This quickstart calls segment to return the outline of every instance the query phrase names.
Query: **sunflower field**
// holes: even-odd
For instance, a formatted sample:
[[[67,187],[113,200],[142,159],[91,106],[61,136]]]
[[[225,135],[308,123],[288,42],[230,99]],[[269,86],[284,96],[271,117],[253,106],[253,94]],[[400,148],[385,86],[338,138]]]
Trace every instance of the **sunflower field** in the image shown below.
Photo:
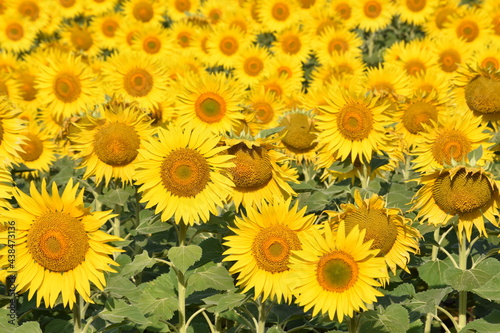
[[[0,0],[0,320],[0,333],[140,332],[209,333],[349,332],[354,333],[500,333],[500,55],[500,0]]]

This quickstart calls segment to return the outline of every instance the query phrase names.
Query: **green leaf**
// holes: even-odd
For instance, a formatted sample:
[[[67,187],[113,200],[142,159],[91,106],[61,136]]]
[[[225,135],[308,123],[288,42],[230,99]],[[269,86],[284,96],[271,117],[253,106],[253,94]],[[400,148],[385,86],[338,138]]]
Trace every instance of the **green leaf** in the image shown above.
[[[278,127],[261,130],[257,135],[258,138],[265,138],[275,134],[278,133],[286,128],[287,127],[282,126]]]
[[[147,216],[148,214],[143,212],[147,212],[152,214],[152,211],[148,210],[142,210],[140,213],[140,224],[133,230],[130,232],[134,231],[138,234],[152,234],[168,230],[171,226],[167,223],[161,221],[160,217],[157,215],[150,216],[152,215]],[[141,217],[145,215],[148,217]]]
[[[468,270],[462,270],[451,266],[445,273],[445,281],[457,291],[471,291],[482,286],[494,276],[500,269],[500,262],[493,258],[489,258],[480,262],[475,268]]]
[[[435,288],[444,287],[446,286],[446,279],[445,272],[453,266],[446,260],[438,260],[434,261],[430,260],[421,265],[417,269],[421,279],[427,283],[429,287]]]
[[[196,269],[194,273],[189,277],[188,282],[186,294],[189,295],[196,291],[202,291],[210,288],[218,290],[228,290],[234,288],[234,284],[233,279],[225,267],[221,266],[215,266],[212,262],[201,267]],[[206,268],[208,264],[210,267]]]
[[[107,282],[107,287],[106,285],[105,291],[109,293],[112,298],[119,299],[125,297],[129,300],[132,301],[139,299],[141,292],[139,288],[127,278],[117,274],[113,274],[115,275],[111,275]]]
[[[469,162],[469,164],[474,166],[478,160],[480,160],[483,154],[483,150],[482,145],[479,145],[479,147],[471,151],[467,154],[467,158]]]
[[[145,283],[144,292],[149,293],[154,296],[158,298],[167,298],[172,297],[176,298],[175,287],[171,277],[169,273],[164,273],[152,281]]]
[[[241,306],[246,298],[247,297],[243,294],[232,291],[228,293],[220,294],[213,295],[205,298],[202,300],[208,305],[216,304],[216,308],[209,308],[208,311],[212,312],[221,313],[225,311],[234,309],[236,307]]]
[[[394,290],[390,291],[387,292],[388,295],[395,296],[412,296],[416,294],[415,289],[413,285],[409,283],[403,283],[395,288]]]
[[[74,327],[72,322],[67,320],[58,319],[56,318],[57,319],[52,319],[46,326],[44,329],[44,333],[73,333],[74,331]]]
[[[307,206],[307,212],[318,211],[319,211],[323,210],[328,203],[329,199],[324,193],[320,191],[316,191],[302,202],[301,201],[301,206]]]
[[[274,326],[273,326],[266,331],[268,333],[284,333],[285,331],[280,327],[276,325]]]
[[[360,332],[369,332],[406,333],[410,326],[408,311],[401,305],[397,304],[391,304],[379,313],[373,310],[363,312],[361,317]]]
[[[474,332],[481,333],[498,333],[500,330],[500,311],[495,310],[483,318],[477,319],[467,324],[459,333],[470,333]]]
[[[121,206],[125,206],[130,197],[134,195],[136,189],[132,186],[128,185],[123,188],[111,189],[106,190],[108,191],[104,191],[103,190],[104,194],[99,196],[98,200],[107,206],[113,208],[117,205]]]
[[[30,321],[29,322],[25,322],[25,323],[13,330],[9,332],[16,333],[43,333],[38,322]]]
[[[301,182],[297,184],[293,183],[292,182],[291,186],[295,191],[300,192],[308,192],[320,190],[319,189],[316,185],[315,181],[312,179],[306,182]]]
[[[141,295],[139,301],[135,305],[143,311],[147,316],[149,320],[153,323],[157,323],[161,320],[168,321],[173,317],[175,311],[178,310],[178,301],[176,297],[159,298],[149,293],[145,293]]]
[[[130,305],[121,300],[111,299],[106,303],[106,309],[99,313],[100,317],[110,322],[115,323],[120,323],[126,320],[138,325],[148,325],[152,323],[145,317],[140,308],[134,305]]]
[[[438,289],[433,289],[418,293],[407,303],[404,305],[409,308],[414,312],[418,312],[422,315],[425,315],[430,312],[434,313],[436,305],[439,305],[442,300],[453,290],[451,287],[449,287]]]
[[[500,273],[499,273],[485,283],[480,287],[473,290],[474,293],[482,297],[491,301],[500,301]]]
[[[7,309],[0,308],[0,332],[9,332],[16,328],[18,326],[17,321],[17,312],[16,314],[17,309],[13,308],[13,313],[11,314],[10,310],[7,306]]]
[[[168,257],[175,267],[183,273],[187,272],[187,269],[199,260],[200,260],[202,253],[202,248],[196,245],[192,245],[184,246],[185,245],[178,247],[172,247],[168,252]]]
[[[152,258],[148,257],[148,253],[145,249],[141,254],[135,256],[134,260],[130,263],[125,266],[120,272],[119,274],[122,276],[129,278],[129,277],[134,276],[140,272],[141,272],[147,267],[151,267],[157,262]]]

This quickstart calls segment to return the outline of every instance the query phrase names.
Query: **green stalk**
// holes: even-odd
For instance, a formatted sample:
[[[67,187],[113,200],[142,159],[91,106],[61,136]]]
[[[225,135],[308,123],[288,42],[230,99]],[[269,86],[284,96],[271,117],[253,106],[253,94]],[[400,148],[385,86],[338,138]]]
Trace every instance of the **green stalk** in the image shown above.
[[[459,307],[458,324],[459,330],[466,326],[467,322],[467,291],[459,291]],[[466,236],[464,230],[461,235],[458,235],[460,239],[459,244],[459,268],[465,271],[467,268],[467,254],[468,254],[466,242]]]
[[[438,227],[437,226],[434,232],[434,239],[438,245],[433,245],[432,247],[431,260],[436,262],[437,258],[439,249],[440,239],[440,228]],[[426,319],[424,329],[424,333],[430,333],[431,331],[432,323],[435,313],[434,314],[430,313],[428,313],[426,317]]]
[[[77,292],[76,297],[76,301],[74,305],[73,306],[73,315],[74,333],[78,333],[82,332],[82,324],[81,319],[82,321],[81,306],[81,297]]]
[[[263,333],[265,332],[265,328],[267,313],[265,306],[265,301],[261,301],[261,297],[260,295],[257,301],[258,307],[258,319],[256,329],[256,333]]]
[[[354,311],[354,315],[348,319],[350,320],[347,321],[348,331],[350,333],[358,333],[359,331],[359,327],[360,317],[359,313],[355,312]]]
[[[179,331],[181,333],[186,333],[187,331],[186,318],[186,306],[185,302],[186,296],[186,290],[185,277],[183,273],[181,271],[177,270],[178,288],[178,302],[179,322],[180,326]]]

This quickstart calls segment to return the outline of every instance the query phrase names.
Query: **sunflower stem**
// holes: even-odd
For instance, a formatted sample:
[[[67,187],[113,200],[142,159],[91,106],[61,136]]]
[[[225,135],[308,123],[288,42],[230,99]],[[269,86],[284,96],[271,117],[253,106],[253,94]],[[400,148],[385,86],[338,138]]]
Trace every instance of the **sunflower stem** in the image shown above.
[[[179,331],[181,333],[186,333],[187,331],[186,318],[186,306],[185,302],[186,294],[186,290],[185,277],[183,273],[181,271],[177,270],[178,288],[178,308],[179,322],[180,326]]]
[[[459,330],[466,326],[467,322],[467,291],[459,291],[459,303],[458,326]],[[457,230],[459,241],[459,268],[462,270],[467,270],[467,256],[468,252],[467,248],[465,230],[460,235]]]
[[[186,236],[188,227],[185,223],[181,222],[182,223],[179,223],[178,237],[179,241],[179,246],[184,246],[186,243]]]
[[[258,320],[256,329],[256,333],[263,333],[265,332],[265,328],[267,313],[265,305],[265,301],[262,301],[262,297],[260,295],[257,301],[258,307]]]
[[[82,332],[82,324],[81,320],[82,318],[81,307],[82,299],[80,295],[76,293],[76,301],[73,307],[73,315],[74,333],[78,333]]]
[[[359,331],[360,314],[356,312],[354,312],[353,316],[349,318],[348,322],[347,320],[348,332],[351,333],[358,333]]]

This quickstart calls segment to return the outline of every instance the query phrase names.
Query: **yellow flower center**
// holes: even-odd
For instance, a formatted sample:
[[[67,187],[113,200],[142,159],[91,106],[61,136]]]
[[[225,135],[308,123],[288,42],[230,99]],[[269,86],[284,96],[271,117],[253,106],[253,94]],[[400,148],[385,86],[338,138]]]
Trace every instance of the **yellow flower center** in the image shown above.
[[[271,12],[272,16],[275,20],[280,21],[286,21],[288,18],[290,14],[290,10],[288,4],[284,2],[278,2],[272,7]]]
[[[331,55],[335,54],[333,53],[340,54],[344,53],[349,50],[349,44],[345,39],[339,38],[332,38],[329,43],[328,46],[328,51],[330,55]]]
[[[404,126],[410,133],[415,134],[424,130],[422,124],[429,124],[431,120],[437,121],[437,111],[436,106],[428,102],[424,101],[417,101],[408,106],[403,115],[402,121]]]
[[[301,43],[300,38],[296,35],[288,35],[283,38],[281,45],[284,52],[290,54],[297,54],[301,49]]]
[[[385,256],[392,248],[397,238],[398,233],[396,225],[383,209],[375,209],[359,208],[356,210],[348,213],[345,218],[346,233],[350,232],[357,224],[360,230],[365,229],[366,231],[364,241],[374,240],[370,248],[371,249],[380,249],[378,256]]]
[[[29,162],[37,160],[42,154],[44,149],[42,140],[37,136],[33,134],[29,133],[24,135],[29,139],[25,143],[20,146],[24,152],[19,152],[20,157],[25,161]]]
[[[230,56],[236,53],[239,47],[239,43],[238,43],[237,39],[232,36],[226,36],[221,39],[219,44],[219,48],[222,53],[227,56]]]
[[[500,82],[484,76],[478,76],[467,83],[464,90],[466,102],[470,109],[481,114],[488,114],[500,112]]]
[[[480,172],[468,173],[463,169],[460,170],[451,178],[449,173],[443,173],[436,179],[432,187],[432,194],[437,205],[445,212],[452,215],[459,214],[469,213],[485,207],[492,199],[494,192],[487,176],[484,175]]]
[[[300,241],[296,233],[287,227],[282,225],[274,225],[269,227],[261,229],[256,235],[252,244],[252,253],[257,263],[257,266],[261,269],[271,273],[278,273],[288,270],[289,258],[292,250],[300,250],[301,246]]]
[[[335,8],[335,10],[340,17],[344,20],[348,20],[351,16],[351,12],[352,8],[351,7],[348,3],[344,2],[342,3],[338,3]]]
[[[210,178],[210,170],[209,165],[203,155],[195,150],[187,148],[179,148],[169,153],[165,158],[161,166],[161,178],[163,186],[171,193],[179,197],[194,197],[204,189],[208,183]]]
[[[89,247],[89,239],[82,223],[79,219],[62,212],[45,212],[34,221],[29,231],[27,239],[27,246],[30,253],[38,264],[51,271],[60,272],[66,272],[75,268],[83,262]]]
[[[358,265],[352,256],[342,251],[333,251],[323,255],[317,264],[316,273],[317,280],[319,284],[324,290],[332,292],[341,293],[350,289],[355,284],[358,279],[359,271]]]
[[[452,159],[458,162],[462,161],[471,150],[471,144],[469,140],[465,134],[458,130],[453,129],[449,130],[445,130],[436,138],[434,143],[432,147],[432,153],[434,158],[438,163],[443,164],[450,164]]]
[[[449,49],[444,51],[440,54],[440,58],[439,60],[442,70],[449,73],[453,72],[458,68],[458,64],[462,63],[461,62],[461,56],[459,52],[457,50],[453,49]]]
[[[318,144],[314,141],[317,136],[312,120],[307,115],[299,113],[292,113],[283,118],[279,125],[285,127],[286,134],[282,141],[282,142],[290,151],[297,153],[304,153],[313,149]]]
[[[406,0],[406,6],[410,11],[414,12],[418,12],[422,11],[425,8],[426,4],[426,0]]]
[[[266,124],[273,120],[274,115],[274,111],[273,106],[266,102],[257,102],[253,104],[252,103],[252,108],[255,112],[254,114],[257,121],[262,124]]]
[[[22,1],[18,6],[18,11],[22,16],[29,17],[33,22],[34,20],[38,19],[40,10],[39,6],[35,2],[27,0],[28,1]]]
[[[255,56],[253,56],[246,59],[245,60],[243,64],[243,68],[246,74],[250,76],[256,76],[260,74],[264,67],[264,65],[263,61],[259,58]]]
[[[366,17],[370,18],[374,18],[379,17],[382,11],[382,7],[381,4],[377,1],[369,1],[365,3],[364,8],[364,13]]]
[[[468,20],[464,20],[458,25],[456,29],[456,33],[457,37],[459,37],[464,38],[467,42],[471,42],[475,40],[479,35],[479,27],[476,22]]]
[[[144,22],[148,22],[153,18],[154,14],[154,10],[151,4],[147,1],[140,1],[142,2],[137,2],[134,6],[132,10],[134,18],[140,21]]]
[[[80,27],[78,27],[71,30],[71,41],[73,45],[76,49],[85,51],[89,50],[92,46],[93,44],[93,40],[91,35],[90,32]]]
[[[22,39],[24,35],[24,29],[21,24],[15,22],[11,22],[13,23],[10,23],[6,26],[5,31],[7,38],[13,41],[18,41]]]
[[[99,159],[103,162],[114,167],[124,166],[130,164],[137,156],[140,143],[139,137],[134,128],[123,123],[116,122],[104,126],[95,134],[94,141],[94,151]]]
[[[254,147],[251,149],[247,147],[243,142],[232,147],[228,151],[230,155],[235,155],[233,162],[235,163],[235,167],[229,169],[233,177],[233,180],[237,189],[241,191],[248,190],[256,190],[265,187],[272,178],[272,167],[267,150],[263,147]]]
[[[343,106],[337,116],[337,125],[340,132],[347,140],[358,141],[368,138],[373,128],[373,116],[371,111],[366,105],[359,103],[351,103]]]
[[[148,36],[143,40],[142,47],[142,48],[146,53],[151,54],[155,54],[159,52],[161,48],[162,44],[161,40],[157,37],[153,36]]]
[[[217,94],[212,92],[207,92],[200,95],[197,99],[195,103],[195,111],[200,120],[207,123],[213,123],[221,121],[224,117],[227,110],[226,105],[224,98]]]
[[[191,2],[188,0],[175,0],[175,3],[174,3],[176,10],[182,13],[189,11],[191,7]]]
[[[127,72],[124,76],[123,85],[128,94],[134,97],[143,97],[148,95],[153,88],[153,83],[154,83],[152,75],[145,69],[141,68],[134,68]]]
[[[79,77],[71,73],[61,73],[56,76],[53,85],[53,89],[54,93],[59,100],[65,103],[70,103],[76,100],[80,97],[81,93],[81,85]]]
[[[118,27],[119,27],[119,23],[115,20],[110,18],[108,19],[107,19],[102,22],[101,29],[102,32],[106,37],[113,38]]]

